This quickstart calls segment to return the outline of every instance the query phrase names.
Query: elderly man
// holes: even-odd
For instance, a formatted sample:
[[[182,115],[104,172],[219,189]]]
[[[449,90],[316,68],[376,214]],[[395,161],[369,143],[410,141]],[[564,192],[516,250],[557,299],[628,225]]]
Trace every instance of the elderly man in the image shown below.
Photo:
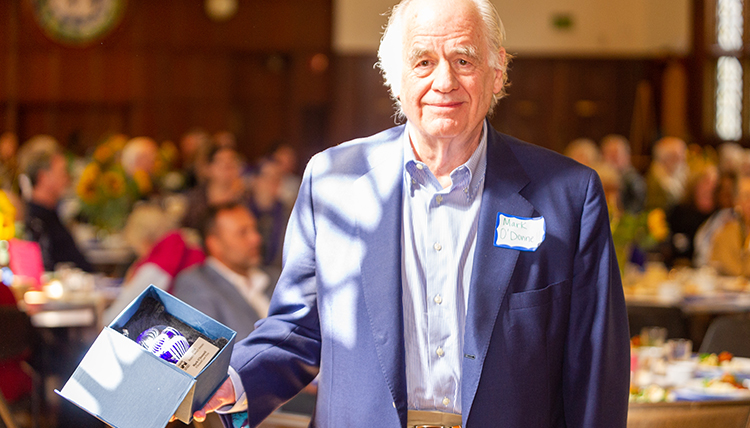
[[[626,312],[602,188],[594,171],[562,156],[498,133],[484,119],[503,92],[507,61],[499,18],[488,0],[405,0],[393,9],[379,52],[381,68],[407,124],[331,148],[315,156],[308,165],[286,235],[284,268],[271,302],[269,316],[245,339],[235,345],[229,379],[196,417],[226,404],[222,411],[247,410],[224,416],[225,421],[255,426],[319,374],[318,399],[312,425],[322,427],[382,426],[547,427],[626,427],[629,374],[629,348]]]
[[[613,168],[620,176],[620,201],[624,210],[633,213],[639,213],[643,208],[646,196],[646,185],[644,179],[632,165],[630,143],[626,138],[620,135],[611,134],[604,137],[601,142],[602,155],[604,162]]]

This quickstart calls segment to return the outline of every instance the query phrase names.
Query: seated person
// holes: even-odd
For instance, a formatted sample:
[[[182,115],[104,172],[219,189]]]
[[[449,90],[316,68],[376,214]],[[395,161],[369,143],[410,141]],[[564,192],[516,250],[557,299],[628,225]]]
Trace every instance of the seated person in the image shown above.
[[[726,173],[721,175],[716,189],[715,202],[717,210],[699,227],[695,234],[693,241],[694,252],[693,259],[693,266],[697,268],[707,266],[713,240],[717,231],[723,228],[725,224],[735,218],[735,205],[734,200],[737,176],[733,173]]]
[[[133,300],[152,283],[162,290],[170,291],[174,279],[179,272],[203,261],[205,257],[202,251],[195,246],[189,244],[190,239],[184,238],[181,232],[173,227],[174,223],[159,205],[144,203],[136,206],[129,216],[123,231],[123,235],[138,257],[127,273],[120,293],[117,298],[103,313],[103,323],[108,324]]]
[[[262,266],[281,268],[282,260],[282,252],[286,226],[292,210],[286,205],[281,195],[281,189],[283,177],[283,172],[279,163],[273,160],[265,160],[260,166],[259,172],[253,179],[250,185],[251,189],[248,207],[256,219],[258,229],[262,237]]]
[[[208,257],[204,263],[182,273],[176,278],[173,290],[175,296],[212,318],[236,331],[238,340],[247,336],[254,328],[254,323],[268,314],[269,298],[277,280],[258,267],[261,260],[261,237],[257,230],[255,220],[247,208],[241,205],[231,203],[210,208],[201,231],[204,239],[204,248]]]
[[[667,266],[675,264],[690,265],[694,256],[694,239],[698,230],[703,223],[711,217],[716,210],[716,200],[715,195],[718,184],[718,170],[715,166],[711,165],[704,168],[698,176],[690,184],[686,200],[667,213],[667,220],[671,233],[667,261]]]
[[[233,202],[245,203],[248,197],[244,182],[241,177],[242,163],[239,155],[234,149],[225,147],[213,147],[208,155],[205,171],[206,182],[186,193],[187,204],[189,208],[182,221],[182,226],[199,230],[209,208],[209,207]]]
[[[713,238],[709,258],[709,265],[713,267],[720,273],[726,275],[750,277],[750,245],[748,226],[750,222],[750,176],[743,176],[737,179],[736,194],[737,212],[734,218],[726,222],[723,227],[716,232]]]
[[[93,272],[93,267],[85,258],[76,245],[73,238],[58,216],[57,207],[70,182],[66,159],[52,139],[49,137],[44,140],[33,140],[28,142],[22,157],[22,170],[31,185],[31,195],[27,205],[25,223],[27,239],[38,242],[41,248],[45,271],[54,271],[56,264],[63,262],[72,263],[77,267],[89,272]]]

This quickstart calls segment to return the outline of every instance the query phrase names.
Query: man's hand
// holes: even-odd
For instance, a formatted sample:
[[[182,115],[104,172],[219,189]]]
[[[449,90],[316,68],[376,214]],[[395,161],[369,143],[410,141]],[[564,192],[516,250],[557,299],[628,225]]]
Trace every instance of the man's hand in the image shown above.
[[[206,418],[207,413],[213,412],[218,409],[226,405],[235,403],[235,390],[231,378],[228,378],[221,387],[217,390],[216,394],[212,397],[204,407],[193,414],[194,419],[199,422],[203,422]]]

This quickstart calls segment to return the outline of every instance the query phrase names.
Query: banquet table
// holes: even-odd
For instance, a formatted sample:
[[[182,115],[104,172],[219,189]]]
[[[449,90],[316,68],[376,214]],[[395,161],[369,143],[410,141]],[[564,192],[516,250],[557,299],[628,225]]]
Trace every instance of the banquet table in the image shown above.
[[[714,314],[750,312],[750,281],[741,277],[720,276],[710,268],[695,269],[687,268],[667,270],[663,265],[657,263],[647,266],[645,272],[634,269],[626,270],[623,276],[623,286],[627,305],[632,306],[659,307],[678,307],[686,314]]]
[[[638,403],[631,403],[629,407],[627,427],[632,428],[668,428],[672,427],[687,428],[743,428],[750,427],[750,401],[706,401],[700,402]]]

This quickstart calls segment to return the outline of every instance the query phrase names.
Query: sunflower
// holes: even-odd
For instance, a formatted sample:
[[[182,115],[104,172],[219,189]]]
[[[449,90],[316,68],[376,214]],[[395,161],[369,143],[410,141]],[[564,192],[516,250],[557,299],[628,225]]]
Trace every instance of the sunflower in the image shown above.
[[[0,191],[0,240],[9,240],[15,236],[15,217],[16,211],[15,207],[11,202],[4,191]]]
[[[102,144],[97,147],[93,154],[93,159],[102,164],[109,162],[114,156],[115,152],[108,144]]]
[[[654,209],[648,213],[647,220],[647,228],[652,237],[658,242],[663,241],[669,233],[669,228],[666,221],[666,213],[661,209]]]
[[[103,173],[101,177],[102,188],[103,188],[105,194],[110,197],[117,198],[123,195],[125,191],[126,185],[125,180],[122,174],[115,171],[110,170]]]
[[[101,174],[99,166],[95,163],[91,163],[84,169],[76,186],[76,191],[79,197],[84,203],[92,205],[98,202],[98,181]]]
[[[148,173],[144,171],[139,169],[133,173],[133,179],[135,182],[141,195],[146,195],[152,190],[152,186],[151,179]]]

